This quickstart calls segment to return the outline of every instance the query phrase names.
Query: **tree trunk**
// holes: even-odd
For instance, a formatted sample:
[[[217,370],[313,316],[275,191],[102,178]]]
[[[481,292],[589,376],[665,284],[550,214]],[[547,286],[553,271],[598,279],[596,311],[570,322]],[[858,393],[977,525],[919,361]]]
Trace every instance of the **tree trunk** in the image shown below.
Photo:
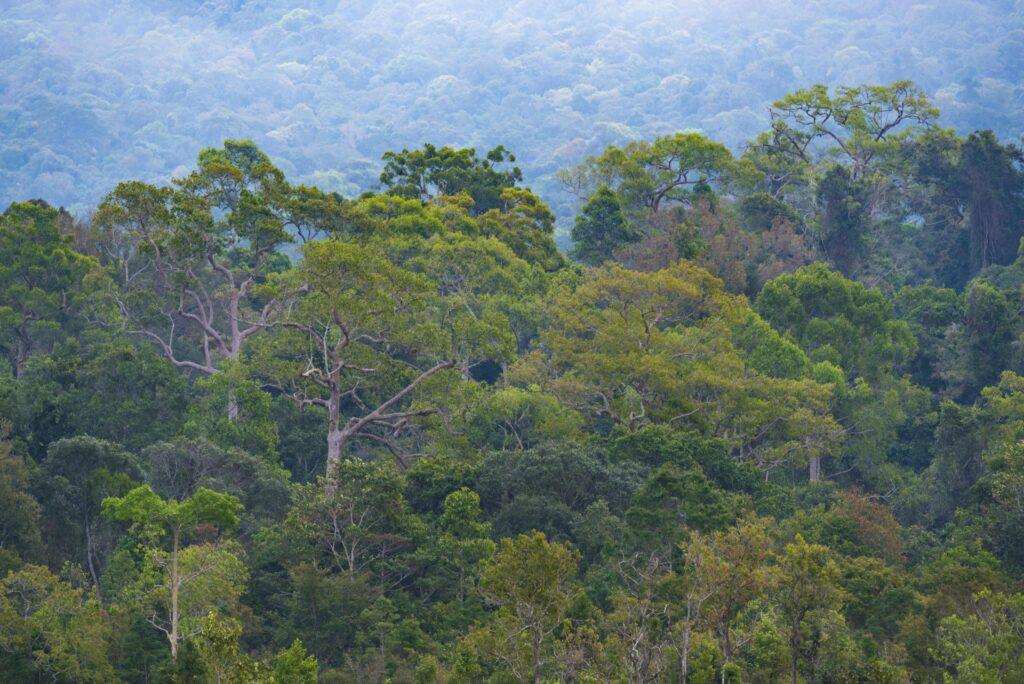
[[[795,627],[791,627],[790,648],[791,646],[791,680],[792,684],[799,684],[798,667],[798,653],[799,639],[797,635],[799,628],[799,621]]]
[[[16,379],[21,376],[27,364],[31,347],[31,343],[26,333],[19,327],[18,332],[17,348],[15,353],[14,366],[14,375]]]
[[[327,453],[326,474],[328,481],[335,477],[340,463],[342,447],[344,442],[344,434],[341,427],[340,405],[341,401],[340,390],[335,382],[330,391],[330,396],[328,404],[328,418]]]
[[[541,648],[542,635],[538,633],[540,631],[536,629],[532,633],[531,643],[533,655],[534,675],[533,679],[535,684],[542,684],[542,671]]]
[[[809,478],[810,482],[816,482],[820,481],[820,456],[815,455],[810,457],[809,464]]]
[[[688,658],[690,647],[691,628],[688,626],[684,628],[682,644],[680,649],[679,668],[680,666],[679,680],[681,684],[686,684],[687,680],[688,662]]]
[[[227,410],[228,420],[233,421],[237,419],[240,410],[237,399],[233,392],[228,395]]]
[[[86,550],[88,570],[92,579],[92,586],[97,598],[98,603],[102,606],[102,598],[98,581],[98,575],[93,558],[93,544],[90,521],[87,519],[83,522],[86,536]]]
[[[178,563],[179,541],[179,532],[175,531],[173,535],[173,540],[171,564],[171,577],[170,575],[171,589],[170,630],[168,635],[171,649],[172,660],[176,660],[178,649],[179,634],[178,630],[179,616],[179,580]]]

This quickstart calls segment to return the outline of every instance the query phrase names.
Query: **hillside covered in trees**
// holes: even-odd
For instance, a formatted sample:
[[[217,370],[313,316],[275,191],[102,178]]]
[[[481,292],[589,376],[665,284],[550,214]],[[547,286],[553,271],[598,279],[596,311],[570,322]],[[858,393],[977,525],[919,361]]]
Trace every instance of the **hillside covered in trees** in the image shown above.
[[[352,196],[376,184],[382,153],[425,143],[489,149],[501,143],[521,156],[525,180],[564,218],[574,207],[555,179],[558,170],[614,144],[693,128],[736,150],[768,125],[768,105],[787,93],[817,82],[835,86],[912,79],[928,92],[943,110],[945,124],[962,133],[989,128],[1006,140],[1024,133],[1024,5],[1018,0],[753,0],[560,0],[344,0],[6,0],[0,14],[0,205],[42,195],[78,214],[86,214],[118,182],[129,177],[160,185],[189,171],[197,150],[234,138],[253,139],[292,180]]]
[[[568,252],[555,247],[555,212],[526,185],[515,145],[476,149],[434,145],[398,147],[381,155],[375,191],[341,193],[296,179],[253,141],[229,138],[207,148],[169,184],[124,179],[87,213],[70,213],[41,191],[12,203],[0,217],[0,672],[15,682],[874,682],[1024,682],[1024,317],[1024,151],[985,127],[961,134],[947,127],[934,98],[910,80],[883,85],[817,86],[783,95],[738,154],[721,140],[687,131],[614,144],[567,161],[556,175],[564,196],[574,198]]]

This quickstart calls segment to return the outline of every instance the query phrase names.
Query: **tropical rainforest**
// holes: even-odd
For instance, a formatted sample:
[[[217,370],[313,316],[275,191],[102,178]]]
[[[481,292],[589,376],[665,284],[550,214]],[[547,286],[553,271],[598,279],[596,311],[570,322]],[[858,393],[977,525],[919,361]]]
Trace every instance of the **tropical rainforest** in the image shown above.
[[[347,194],[293,178],[252,140],[224,138],[167,183],[123,179],[85,215],[33,195],[11,203],[0,217],[0,672],[11,682],[877,682],[1024,682],[1024,250],[1024,151],[996,132],[947,129],[933,97],[912,81],[798,89],[770,104],[767,125],[737,151],[712,137],[685,131],[615,143],[565,164],[556,177],[573,206],[566,223],[571,249],[558,249],[555,212],[526,183],[513,145],[486,149],[421,143],[384,152],[375,189]]]

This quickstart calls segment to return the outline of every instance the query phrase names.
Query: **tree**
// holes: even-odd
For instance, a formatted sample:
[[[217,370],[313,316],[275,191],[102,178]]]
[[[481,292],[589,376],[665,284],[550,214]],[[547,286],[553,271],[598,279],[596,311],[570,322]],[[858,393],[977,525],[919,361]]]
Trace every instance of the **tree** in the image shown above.
[[[957,345],[955,364],[945,370],[944,376],[951,387],[959,392],[959,396],[966,401],[974,399],[983,388],[997,383],[1002,372],[1010,367],[1016,335],[1017,320],[1018,314],[1010,298],[984,281],[974,280],[968,286],[963,296],[963,323],[952,337],[952,343]]]
[[[723,292],[722,283],[700,268],[682,260],[671,267],[653,273],[635,272],[611,263],[587,273],[581,283],[565,282],[549,295],[546,324],[538,351],[522,356],[510,370],[508,380],[521,386],[535,383],[567,405],[590,416],[593,423],[635,431],[649,424],[688,427],[728,439],[737,458],[754,461],[768,470],[794,459],[801,459],[833,447],[839,430],[825,408],[832,388],[809,379],[805,363],[796,378],[778,378],[756,370],[776,367],[775,352],[760,353],[773,346],[779,356],[793,352],[767,329],[765,335],[740,335],[753,315],[742,300]],[[748,365],[745,346],[758,363]]]
[[[1000,593],[984,590],[974,595],[971,608],[966,614],[949,616],[943,619],[939,629],[937,655],[951,677],[946,681],[991,683],[1013,681],[1024,677],[1024,668],[1019,657],[1024,644],[1024,595]]]
[[[49,444],[60,439],[85,434],[120,444],[130,451],[140,449],[154,441],[173,437],[181,429],[189,396],[188,383],[167,360],[147,346],[138,346],[125,337],[102,330],[91,330],[57,344],[48,355],[34,355],[29,361],[13,389],[14,407],[10,415],[16,422],[18,436],[25,441],[33,457],[42,461]]]
[[[13,203],[0,217],[0,348],[16,375],[21,375],[32,353],[49,351],[53,344],[83,327],[89,304],[88,290],[96,286],[98,265],[94,260],[75,252],[71,239],[61,234],[57,223],[58,211],[41,202]]]
[[[769,564],[773,559],[767,530],[771,520],[752,517],[742,518],[737,524],[698,541],[696,551],[700,554],[706,554],[709,549],[715,558],[706,562],[710,566],[704,570],[714,569],[714,559],[718,562],[721,572],[714,574],[713,580],[718,586],[707,604],[708,617],[713,619],[719,638],[722,652],[727,662],[731,661],[734,655],[734,645],[732,631],[734,621],[748,603],[769,594],[778,579],[774,567]]]
[[[111,624],[95,599],[51,573],[43,566],[27,565],[18,571],[9,573],[0,582],[0,665],[7,676],[20,681],[41,680],[99,683],[115,681],[115,674],[107,654],[112,639]]]
[[[10,424],[0,419],[0,577],[9,570],[16,569],[22,562],[36,560],[42,556],[43,545],[39,525],[40,505],[30,492],[30,470],[24,456],[16,451],[13,444],[7,440]]]
[[[869,85],[842,87],[830,94],[826,86],[819,84],[807,89],[799,90],[774,103],[771,109],[771,135],[760,141],[760,145],[774,152],[808,163],[815,161],[816,145],[823,143],[827,154],[845,161],[854,181],[863,178],[873,162],[900,141],[931,125],[938,113],[923,91],[910,81],[900,80],[887,86]]]
[[[767,283],[755,301],[755,307],[759,314],[775,328],[795,341],[816,361],[830,361],[841,366],[850,378],[863,377],[876,384],[892,374],[899,365],[911,359],[916,351],[915,341],[906,323],[895,318],[892,304],[877,290],[847,279],[820,263],[815,263]]]
[[[290,647],[279,652],[275,657],[272,671],[273,679],[276,684],[315,684],[317,680],[318,665],[316,657],[308,653],[300,641],[296,639]]]
[[[438,522],[441,533],[437,543],[439,555],[448,565],[454,565],[458,575],[458,594],[460,602],[465,602],[471,574],[475,571],[479,564],[494,553],[495,545],[490,538],[490,523],[481,521],[480,498],[477,493],[464,487],[449,494],[444,500],[444,510]]]
[[[95,595],[100,599],[100,576],[105,561],[113,549],[113,538],[101,514],[101,505],[105,498],[123,495],[138,484],[143,475],[137,459],[118,445],[89,437],[81,436],[54,441],[48,448],[38,488],[44,506],[43,527],[52,553],[58,554],[52,563],[58,566],[60,558],[75,557],[87,569]]]
[[[170,442],[155,442],[142,451],[141,457],[146,469],[146,480],[160,496],[181,501],[192,496],[202,487],[238,497],[245,507],[240,516],[239,533],[246,538],[261,527],[284,518],[290,502],[291,488],[287,473],[278,465],[258,455],[253,455],[236,448],[224,449],[202,438],[194,439],[182,437]]]
[[[277,426],[271,418],[271,397],[253,377],[253,370],[237,362],[223,362],[221,372],[197,379],[194,385],[199,394],[189,405],[186,421],[182,429],[183,434],[194,437],[199,436],[209,439],[224,449],[239,449],[261,457],[272,463],[276,460],[276,449],[280,439]],[[234,407],[234,414],[230,416],[219,409],[229,403]]]
[[[1013,145],[1001,145],[991,131],[981,131],[970,134],[961,147],[956,173],[968,215],[969,256],[972,273],[991,264],[1006,264],[1014,260],[1021,237],[1024,233],[1024,151]]]
[[[646,548],[652,547],[663,549],[662,555],[668,556],[668,549],[675,545],[686,532],[683,526],[703,531],[719,528],[729,523],[736,516],[737,502],[735,498],[715,487],[707,478],[698,465],[683,471],[673,464],[666,463],[655,469],[636,493],[625,517],[633,531],[638,544]]]
[[[213,525],[227,532],[237,524],[241,505],[236,498],[201,487],[189,498],[178,501],[160,498],[148,484],[133,489],[123,496],[107,498],[102,503],[103,513],[112,520],[131,522],[149,546],[143,580],[151,585],[151,597],[155,604],[146,619],[167,636],[172,659],[176,659],[182,642],[203,631],[202,618],[219,599],[229,603],[233,595],[236,600],[244,581],[245,571],[241,561],[228,551],[206,544],[182,546],[201,525]],[[163,548],[165,539],[170,545],[169,551]],[[145,576],[155,572],[157,577]]]
[[[865,238],[868,220],[866,190],[861,184],[853,180],[846,168],[839,165],[833,165],[817,181],[816,198],[820,213],[820,219],[817,226],[818,238],[822,252],[840,272],[848,275],[854,273],[860,264],[865,252]]]
[[[473,148],[437,147],[428,143],[420,150],[404,149],[400,152],[386,152],[383,157],[386,163],[379,180],[391,192],[404,197],[417,198],[424,201],[465,193],[472,199],[472,209],[478,214],[500,207],[503,189],[515,187],[522,179],[522,173],[517,166],[500,170],[499,165],[516,162],[515,156],[502,146],[494,147],[481,159]]]
[[[896,315],[907,322],[917,341],[918,352],[908,368],[911,377],[916,384],[938,391],[944,388],[942,375],[947,344],[947,337],[951,327],[963,320],[963,301],[954,289],[924,285],[916,287],[903,287],[893,299]]]
[[[550,537],[575,537],[574,528],[579,516],[590,506],[602,500],[618,512],[627,506],[640,478],[637,465],[628,461],[614,462],[605,450],[589,445],[554,441],[525,451],[491,452],[477,468],[473,489],[480,494],[485,510],[494,526],[494,535],[503,537],[533,530],[545,531]]]
[[[791,679],[794,684],[798,684],[799,678],[798,664],[806,640],[807,620],[815,616],[816,612],[840,608],[843,595],[837,584],[839,569],[827,547],[815,544],[809,544],[798,534],[794,542],[786,545],[785,550],[780,559],[779,575],[780,579],[774,596],[785,619],[789,638]]]
[[[616,562],[613,569],[623,587],[611,597],[612,610],[605,616],[610,634],[609,648],[623,663],[628,682],[648,682],[659,681],[666,664],[665,654],[670,643],[670,627],[668,615],[671,597],[665,586],[667,561],[658,553],[640,553]]]
[[[470,309],[452,307],[429,279],[395,264],[377,247],[334,240],[306,244],[302,263],[279,284],[292,293],[288,317],[281,322],[264,359],[264,371],[273,385],[301,405],[323,407],[327,412],[327,473],[329,482],[340,464],[345,446],[354,439],[372,440],[387,447],[404,466],[397,440],[411,427],[411,421],[436,411],[428,402],[415,403],[416,393],[431,379],[461,364],[467,371],[474,358],[494,349],[493,340],[505,337],[502,318],[483,311],[479,317]]]
[[[690,658],[694,633],[702,629],[709,620],[705,612],[705,605],[713,599],[720,589],[719,582],[727,575],[728,567],[709,542],[710,537],[695,533],[689,540],[679,545],[683,555],[683,566],[677,582],[679,600],[676,609],[678,613],[676,629],[678,633],[679,675],[682,684],[686,684],[691,668]]]
[[[980,504],[980,519],[977,524],[985,530],[987,546],[1010,567],[1024,567],[1024,551],[1016,539],[1016,531],[1024,522],[1024,443],[1012,440],[1006,443],[994,445],[984,457],[984,469],[973,489]]]
[[[175,366],[208,375],[219,372],[223,360],[238,361],[244,342],[266,328],[272,322],[278,300],[262,286],[268,276],[283,265],[277,248],[292,240],[289,229],[308,236],[307,213],[295,204],[295,195],[281,173],[252,142],[227,140],[222,148],[201,150],[197,170],[168,187],[155,187],[136,182],[122,183],[103,200],[93,221],[113,242],[127,245],[119,250],[111,266],[119,275],[112,294],[129,332],[150,340]],[[229,402],[228,412],[232,417],[238,408]]]
[[[566,265],[564,257],[560,254],[554,241],[555,217],[550,208],[538,196],[524,188],[506,187],[500,193],[500,207],[486,211],[476,218],[481,235],[495,237],[510,247],[518,257],[547,271],[555,271]]]
[[[551,635],[560,624],[575,591],[573,582],[577,567],[578,554],[561,544],[548,541],[543,533],[535,532],[529,535],[521,534],[514,538],[501,540],[497,551],[483,569],[480,584],[481,591],[488,602],[498,607],[497,622],[506,642],[503,648],[509,651],[503,657],[521,680],[531,679],[537,684],[542,682],[551,647]],[[524,638],[529,655],[528,662],[520,663],[515,654],[520,642],[520,634]]]
[[[621,246],[635,241],[639,236],[629,225],[623,213],[616,194],[606,185],[602,185],[588,200],[576,217],[571,233],[574,245],[571,255],[580,262],[591,265],[598,265],[613,258],[615,250]]]
[[[365,574],[379,581],[383,590],[403,580],[409,571],[400,561],[402,555],[411,550],[421,535],[421,523],[409,510],[403,494],[403,480],[393,465],[346,458],[340,462],[332,476],[335,480],[333,487],[324,487],[322,482],[305,485],[297,492],[293,509],[289,515],[289,523],[299,536],[310,541],[317,555],[322,554],[331,566],[352,578]]]
[[[583,199],[589,199],[595,187],[608,186],[618,195],[627,214],[649,212],[657,213],[669,205],[687,205],[700,184],[706,185],[719,179],[728,171],[732,163],[732,156],[726,147],[697,133],[678,133],[659,137],[652,141],[633,141],[622,147],[610,146],[599,156],[589,158],[573,170],[562,172],[562,181]]]

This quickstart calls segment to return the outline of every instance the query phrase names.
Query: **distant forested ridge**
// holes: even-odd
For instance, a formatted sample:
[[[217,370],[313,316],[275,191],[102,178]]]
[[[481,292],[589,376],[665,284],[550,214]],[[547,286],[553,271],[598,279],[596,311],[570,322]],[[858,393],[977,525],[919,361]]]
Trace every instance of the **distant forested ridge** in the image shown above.
[[[409,145],[381,153],[372,190],[346,192],[308,182],[250,139],[221,139],[165,183],[126,175],[85,213],[60,207],[60,190],[22,196],[0,215],[0,673],[17,682],[412,682],[1024,682],[1024,505],[1024,154],[1017,142],[986,127],[961,132],[949,127],[938,98],[910,79],[882,84],[814,85],[779,96],[740,150],[693,130],[629,139],[573,156],[554,176],[571,207],[568,251],[556,247],[556,213],[528,183],[516,146]]]
[[[127,176],[159,184],[188,170],[196,150],[232,138],[254,139],[292,179],[349,195],[375,188],[383,152],[430,143],[487,150],[501,143],[521,156],[526,184],[543,194],[560,218],[572,215],[573,204],[554,179],[557,171],[606,146],[695,128],[737,151],[768,124],[768,105],[788,92],[822,82],[831,86],[913,79],[942,107],[945,124],[961,132],[992,128],[1002,140],[1015,140],[1024,132],[1024,9],[1014,0],[905,2],[886,0],[831,0],[827,2],[662,0],[545,2],[453,0],[423,2],[179,0],[112,2],[93,0],[22,0],[5,3],[0,16],[0,204],[40,195],[79,214],[88,210]]]

